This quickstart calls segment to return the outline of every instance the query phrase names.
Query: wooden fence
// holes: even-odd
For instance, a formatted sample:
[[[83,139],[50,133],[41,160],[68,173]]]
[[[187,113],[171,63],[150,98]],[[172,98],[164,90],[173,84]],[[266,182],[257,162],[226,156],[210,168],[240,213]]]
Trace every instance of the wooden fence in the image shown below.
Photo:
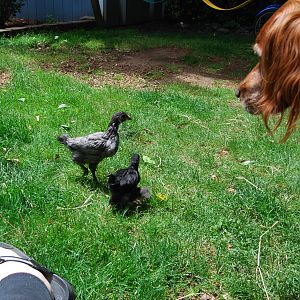
[[[94,17],[91,0],[25,0],[24,5],[17,17],[35,20],[45,22],[76,21],[85,16]],[[141,0],[99,0],[99,2],[105,24],[110,26],[140,23],[153,20],[161,19],[163,15],[164,5],[160,3],[156,4],[151,4]]]
[[[66,21],[78,21],[81,17],[86,16],[93,16],[93,12],[91,2],[90,0],[25,0],[24,5],[21,9],[21,12],[16,16],[23,18],[41,21],[47,22]]]

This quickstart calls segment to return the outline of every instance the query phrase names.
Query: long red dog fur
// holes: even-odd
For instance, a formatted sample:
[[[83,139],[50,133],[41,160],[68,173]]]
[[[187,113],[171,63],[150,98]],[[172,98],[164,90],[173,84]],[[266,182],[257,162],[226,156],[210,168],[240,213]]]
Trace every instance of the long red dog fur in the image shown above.
[[[256,42],[253,48],[259,57],[259,62],[240,84],[238,94],[245,108],[251,113],[262,114],[266,126],[269,130],[268,122],[271,115],[280,113],[280,117],[274,129],[275,131],[282,121],[284,113],[288,110],[287,129],[283,140],[285,141],[290,135],[294,129],[300,113],[300,0],[289,0],[277,11],[271,17],[262,28],[256,38]]]

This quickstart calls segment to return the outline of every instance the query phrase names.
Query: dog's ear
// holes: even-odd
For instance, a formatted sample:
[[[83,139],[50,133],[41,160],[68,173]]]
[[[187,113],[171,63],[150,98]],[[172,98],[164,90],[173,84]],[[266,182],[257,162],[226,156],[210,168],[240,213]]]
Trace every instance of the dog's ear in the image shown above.
[[[285,110],[289,107],[287,126],[287,131],[282,141],[285,141],[290,135],[295,127],[296,122],[299,117],[300,109],[300,21],[300,11],[286,15],[282,22],[278,23],[269,30],[268,35],[262,47],[262,54],[260,64],[261,72],[263,80],[262,91],[262,97],[259,102],[259,106],[263,116],[266,125],[271,114],[281,113],[281,116],[274,129],[275,131],[280,124]]]

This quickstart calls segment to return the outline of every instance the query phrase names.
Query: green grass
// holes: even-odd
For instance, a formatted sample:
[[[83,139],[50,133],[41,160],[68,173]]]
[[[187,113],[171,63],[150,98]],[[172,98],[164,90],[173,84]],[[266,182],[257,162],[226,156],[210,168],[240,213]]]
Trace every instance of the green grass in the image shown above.
[[[9,39],[0,38],[0,69],[11,72],[11,81],[0,90],[0,239],[21,248],[40,262],[69,280],[75,286],[79,299],[175,299],[180,295],[196,294],[203,291],[217,295],[218,299],[263,299],[265,295],[260,278],[255,278],[259,238],[269,227],[278,222],[262,239],[261,265],[267,291],[271,299],[300,299],[299,176],[299,130],[284,145],[276,142],[283,133],[282,128],[275,139],[267,135],[261,119],[247,114],[236,102],[233,91],[225,88],[203,88],[179,84],[170,84],[157,91],[143,91],[107,86],[99,90],[70,76],[38,68],[41,60],[54,63],[78,53],[99,53],[114,49],[125,51],[154,47],[177,46],[185,45],[201,61],[213,56],[229,59],[240,58],[253,62],[255,58],[249,56],[251,39],[235,36],[221,37],[196,34],[170,33],[145,33],[133,29],[82,31],[22,35]],[[99,165],[97,173],[101,183],[98,188],[93,185],[90,177],[82,180],[80,168],[72,163],[68,151],[56,141],[56,135],[66,132],[60,125],[70,126],[69,134],[75,136],[105,129],[112,114],[121,110],[128,112],[134,119],[122,125],[120,132],[121,145],[117,154]],[[108,204],[109,195],[105,189],[106,175],[127,165],[133,152],[150,157],[156,164],[142,162],[140,168],[142,179],[141,185],[151,187],[150,209],[126,216],[112,211]],[[67,109],[57,109],[62,102],[68,105]],[[157,193],[165,195],[167,200],[161,200]],[[87,206],[78,209],[88,199]]]

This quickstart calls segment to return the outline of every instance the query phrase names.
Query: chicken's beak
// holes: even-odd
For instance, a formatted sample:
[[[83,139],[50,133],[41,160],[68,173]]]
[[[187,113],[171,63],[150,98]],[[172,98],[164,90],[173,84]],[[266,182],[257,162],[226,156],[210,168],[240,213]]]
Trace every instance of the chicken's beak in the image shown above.
[[[132,118],[131,117],[127,115],[127,120],[132,120]]]

